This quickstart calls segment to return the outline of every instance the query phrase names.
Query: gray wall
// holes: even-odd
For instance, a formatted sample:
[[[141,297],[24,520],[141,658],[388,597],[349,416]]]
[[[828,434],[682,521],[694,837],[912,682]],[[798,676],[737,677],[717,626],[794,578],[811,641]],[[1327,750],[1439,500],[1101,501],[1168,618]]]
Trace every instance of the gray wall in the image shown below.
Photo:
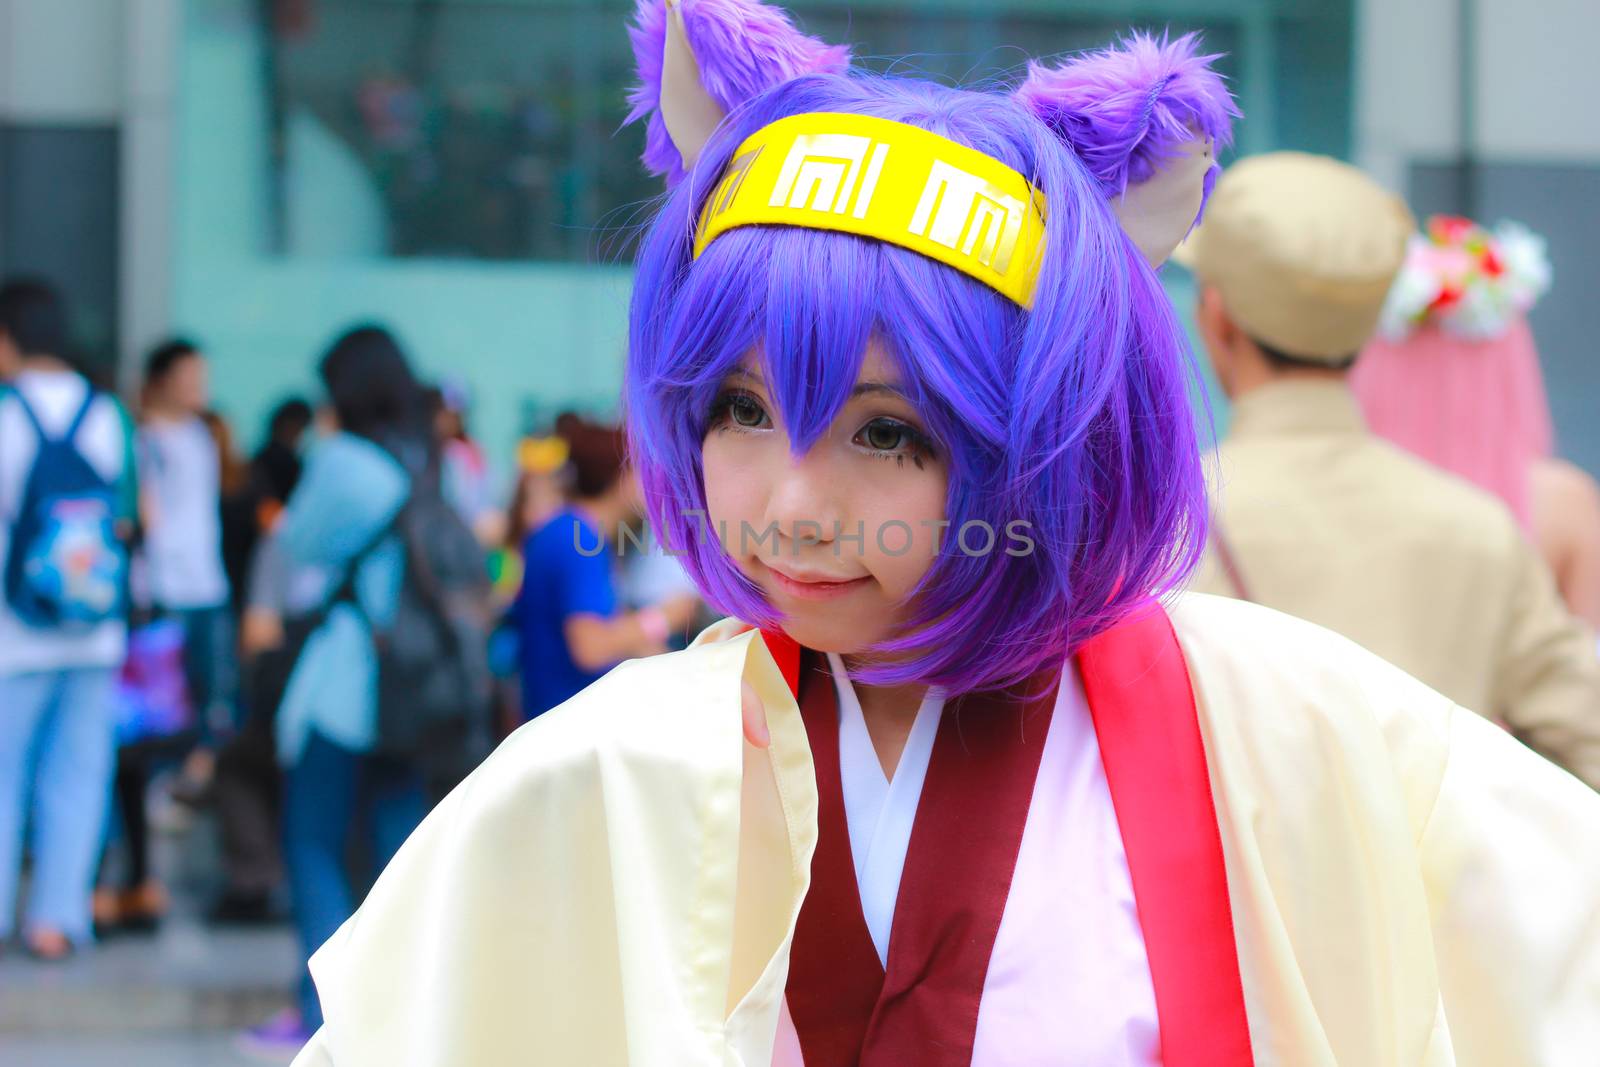
[[[69,300],[79,355],[93,371],[110,375],[117,350],[119,177],[118,133],[114,127],[31,125],[0,123],[0,277],[18,274],[42,276],[61,288]]]
[[[128,282],[119,265],[123,152],[119,132],[124,92],[124,11],[152,3],[125,4],[125,0],[0,0],[0,272],[42,275],[62,288],[70,301],[79,353],[94,370],[110,376],[118,344],[122,288]]]

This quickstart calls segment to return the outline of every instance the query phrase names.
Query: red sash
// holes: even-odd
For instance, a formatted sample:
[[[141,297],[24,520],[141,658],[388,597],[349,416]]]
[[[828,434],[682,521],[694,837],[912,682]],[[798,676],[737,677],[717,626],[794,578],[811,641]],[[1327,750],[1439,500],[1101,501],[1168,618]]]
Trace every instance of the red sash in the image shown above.
[[[983,985],[1017,857],[1058,679],[1020,694],[974,694],[950,704],[940,725],[909,846],[891,934],[887,973],[879,966],[860,905],[840,784],[837,710],[831,675],[811,663],[800,679],[800,649],[784,636],[767,634],[769,647],[799,694],[814,759],[819,793],[819,835],[809,891],[797,925],[786,995],[808,1067],[966,1066],[970,1061]],[[1079,665],[1128,859],[1158,1008],[1164,1067],[1230,1067],[1252,1063],[1248,1029],[1234,943],[1226,877],[1193,694],[1181,651],[1164,612],[1153,604],[1082,648]]]
[[[1231,1067],[1253,1063],[1223,855],[1194,694],[1182,650],[1164,609],[1152,602],[1084,646],[1077,659],[1126,853],[1157,1004],[1164,1067]]]

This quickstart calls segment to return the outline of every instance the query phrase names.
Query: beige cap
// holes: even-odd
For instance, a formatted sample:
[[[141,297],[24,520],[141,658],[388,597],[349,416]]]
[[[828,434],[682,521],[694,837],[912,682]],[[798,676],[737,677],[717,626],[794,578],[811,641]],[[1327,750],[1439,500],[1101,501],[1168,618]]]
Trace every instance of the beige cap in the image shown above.
[[[1216,286],[1232,319],[1250,336],[1290,356],[1333,363],[1358,353],[1373,333],[1390,286],[1402,263],[1415,222],[1405,204],[1359,170],[1331,158],[1295,152],[1278,152],[1243,159],[1223,172],[1207,204],[1203,221],[1172,257],[1192,270],[1202,283]]]

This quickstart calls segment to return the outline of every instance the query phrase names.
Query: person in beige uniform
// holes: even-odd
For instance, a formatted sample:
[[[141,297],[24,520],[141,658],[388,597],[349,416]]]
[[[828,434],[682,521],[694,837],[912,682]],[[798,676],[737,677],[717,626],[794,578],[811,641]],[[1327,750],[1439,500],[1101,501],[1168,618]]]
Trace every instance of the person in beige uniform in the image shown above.
[[[1548,570],[1501,501],[1369,434],[1347,383],[1348,371],[1373,330],[1415,224],[1405,206],[1358,170],[1329,158],[1286,152],[1253,157],[1230,168],[1218,182],[1204,222],[1179,251],[1199,282],[1198,326],[1220,383],[1234,405],[1230,431],[1217,450],[1212,489],[1214,531],[1193,588],[1259,602],[1343,633],[1466,707],[1501,721],[1529,745],[1594,786],[1600,786],[1600,666],[1590,634],[1565,609]]]

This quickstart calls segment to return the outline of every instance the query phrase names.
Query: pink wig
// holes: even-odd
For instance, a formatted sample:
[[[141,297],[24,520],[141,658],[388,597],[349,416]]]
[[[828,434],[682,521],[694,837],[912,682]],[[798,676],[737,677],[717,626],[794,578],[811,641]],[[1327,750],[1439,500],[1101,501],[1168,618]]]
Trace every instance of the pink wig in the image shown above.
[[[1433,464],[1469,480],[1505,501],[1525,529],[1530,529],[1529,473],[1532,463],[1553,453],[1552,422],[1533,337],[1524,317],[1519,315],[1497,337],[1472,341],[1429,324],[1400,341],[1377,338],[1368,345],[1352,371],[1352,386],[1372,431]]]

